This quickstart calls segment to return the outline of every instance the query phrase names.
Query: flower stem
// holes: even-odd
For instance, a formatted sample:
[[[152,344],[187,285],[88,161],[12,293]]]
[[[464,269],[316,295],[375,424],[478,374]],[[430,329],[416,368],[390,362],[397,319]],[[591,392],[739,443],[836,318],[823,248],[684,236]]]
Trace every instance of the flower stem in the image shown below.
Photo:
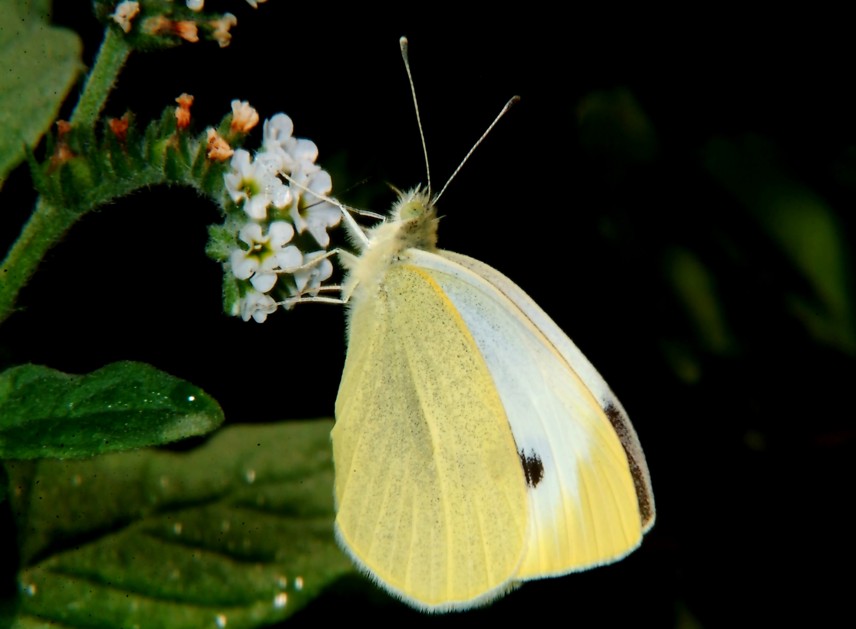
[[[41,197],[37,200],[34,211],[0,267],[0,323],[13,313],[18,294],[28,281],[45,255],[64,235],[68,230],[85,212],[56,207]],[[106,28],[105,37],[92,70],[87,78],[82,94],[71,117],[72,125],[85,128],[94,126],[121,69],[127,59],[131,49],[117,29]]]
[[[48,250],[53,247],[80,216],[76,213],[51,206],[41,197],[37,202],[33,213],[0,267],[0,322],[4,321],[14,310],[17,295],[33,274]]]
[[[81,96],[75,108],[70,121],[73,126],[84,127],[90,127],[94,126],[120,71],[131,52],[131,48],[126,42],[123,36],[118,30],[108,27],[105,31],[105,36],[94,65],[87,79]]]

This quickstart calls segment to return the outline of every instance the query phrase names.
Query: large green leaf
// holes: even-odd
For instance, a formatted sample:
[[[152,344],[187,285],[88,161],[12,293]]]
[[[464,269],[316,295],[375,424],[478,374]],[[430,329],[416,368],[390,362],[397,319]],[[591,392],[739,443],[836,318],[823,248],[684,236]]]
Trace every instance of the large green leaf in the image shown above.
[[[218,403],[197,387],[144,363],[118,362],[83,376],[70,375],[38,365],[23,365],[0,373],[0,459],[59,458],[74,458],[161,444],[209,432],[222,423],[223,415]]]
[[[804,184],[790,176],[778,161],[774,145],[762,138],[751,136],[736,141],[720,139],[712,142],[705,149],[706,165],[712,175],[738,198],[770,238],[815,291],[814,300],[795,294],[790,296],[794,313],[817,339],[851,353],[856,353],[856,312],[850,292],[850,246],[843,228],[835,213],[825,200]]]
[[[24,159],[24,146],[33,146],[56,119],[61,105],[83,66],[81,60],[82,46],[78,35],[67,30],[50,26],[46,20],[46,3],[17,0],[3,3],[0,12],[0,189],[9,172]]]
[[[201,447],[182,453],[147,450],[102,456],[86,461],[27,461],[10,464],[12,506],[17,518],[23,568],[20,574],[21,598],[17,626],[104,627],[258,627],[286,618],[315,597],[327,585],[353,568],[334,542],[330,424],[329,420],[271,425],[239,425],[222,430]]]

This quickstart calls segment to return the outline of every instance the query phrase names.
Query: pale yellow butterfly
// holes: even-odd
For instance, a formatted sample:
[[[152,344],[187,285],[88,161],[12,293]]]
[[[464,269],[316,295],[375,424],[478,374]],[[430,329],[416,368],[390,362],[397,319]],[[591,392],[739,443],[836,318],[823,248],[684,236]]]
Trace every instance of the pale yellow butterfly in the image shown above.
[[[438,249],[436,199],[419,188],[401,195],[386,221],[364,232],[346,215],[361,255],[340,254],[348,272],[342,295],[348,302],[348,353],[336,404],[336,421],[332,434],[335,469],[336,534],[345,550],[377,583],[416,608],[432,611],[463,609],[487,603],[523,581],[561,575],[616,561],[635,549],[654,522],[654,504],[647,465],[636,434],[621,404],[595,369],[563,331],[511,280],[487,265],[463,255]]]

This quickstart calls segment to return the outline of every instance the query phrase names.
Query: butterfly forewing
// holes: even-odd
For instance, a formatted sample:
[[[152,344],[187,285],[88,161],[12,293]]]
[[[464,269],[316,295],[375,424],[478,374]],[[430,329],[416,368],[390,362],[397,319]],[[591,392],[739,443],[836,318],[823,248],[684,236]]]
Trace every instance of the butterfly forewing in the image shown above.
[[[514,285],[491,267],[457,254],[412,251],[413,260],[428,270],[464,320],[488,366],[503,403],[527,482],[532,509],[527,555],[517,577],[522,580],[567,573],[616,560],[634,549],[641,541],[643,517],[634,476],[625,447],[597,395],[577,371],[600,378],[578,350],[575,355],[560,351],[543,330],[550,325],[549,336],[561,335],[567,344],[574,345],[530,299],[527,307],[538,312],[525,312],[492,282]]]
[[[643,532],[647,532],[654,524],[656,514],[649,470],[639,439],[622,405],[600,374],[574,343],[524,291],[500,272],[486,264],[464,255],[442,250],[439,255],[458,264],[471,271],[500,292],[515,306],[522,317],[529,320],[543,335],[547,342],[559,352],[597,399],[618,436],[627,455],[634,481],[641,515]]]

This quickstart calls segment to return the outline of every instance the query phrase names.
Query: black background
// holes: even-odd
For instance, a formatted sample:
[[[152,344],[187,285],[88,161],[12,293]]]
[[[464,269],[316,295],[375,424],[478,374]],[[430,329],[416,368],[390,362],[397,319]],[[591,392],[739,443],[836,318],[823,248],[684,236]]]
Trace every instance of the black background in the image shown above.
[[[344,613],[346,618],[453,624],[492,619],[571,626],[760,627],[801,617],[818,627],[839,617],[852,594],[854,413],[849,404],[854,372],[853,347],[814,336],[792,307],[794,298],[822,309],[813,285],[754,213],[713,176],[705,158],[714,142],[761,143],[784,176],[812,191],[827,208],[844,243],[851,242],[856,192],[852,50],[834,34],[797,21],[788,26],[680,15],[680,30],[665,26],[665,16],[563,16],[527,5],[466,18],[451,8],[426,3],[383,9],[361,5],[345,9],[272,0],[255,11],[238,2],[206,4],[235,12],[239,20],[231,47],[221,50],[209,42],[132,56],[104,113],[117,117],[130,107],[142,121],[158,116],[183,91],[196,96],[193,113],[200,129],[219,120],[233,99],[249,100],[265,119],[282,110],[293,118],[297,135],[314,139],[342,200],[382,210],[395,199],[386,182],[404,189],[425,181],[424,165],[397,38],[407,34],[435,186],[442,183],[511,94],[522,96],[441,199],[440,246],[481,259],[509,276],[533,297],[577,343],[619,395],[633,420],[649,459],[659,520],[638,551],[617,565],[528,585],[489,608],[469,614],[429,617],[414,614],[352,578],[294,618],[308,625]],[[202,386],[223,404],[228,423],[331,416],[345,351],[342,308],[314,304],[271,316],[263,326],[222,315],[219,266],[205,257],[206,225],[220,221],[218,208],[188,190],[160,188],[138,193],[84,219],[53,252],[20,298],[25,310],[7,322],[3,335],[4,359],[10,363],[33,361],[71,372],[87,372],[114,360],[142,360]],[[698,330],[672,280],[676,252],[688,252],[709,271],[729,341],[718,345]],[[84,3],[59,3],[54,20],[82,34],[87,64],[93,60],[103,32]],[[26,198],[2,216],[3,243],[11,241],[26,216]],[[845,258],[844,300],[852,300],[852,264]],[[760,175],[747,166],[740,176],[750,182]],[[20,172],[7,185],[26,184]]]

